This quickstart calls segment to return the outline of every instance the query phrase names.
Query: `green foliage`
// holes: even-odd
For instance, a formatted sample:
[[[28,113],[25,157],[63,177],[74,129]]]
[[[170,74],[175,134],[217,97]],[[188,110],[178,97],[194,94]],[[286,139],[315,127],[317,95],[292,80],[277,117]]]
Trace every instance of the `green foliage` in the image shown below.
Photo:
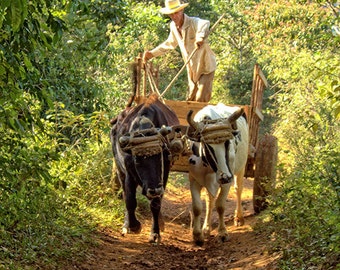
[[[273,133],[278,137],[280,168],[277,192],[273,194],[268,216],[270,221],[261,228],[271,230],[273,237],[273,248],[281,251],[283,255],[280,264],[281,269],[309,269],[315,267],[322,269],[334,269],[339,263],[339,201],[340,172],[338,167],[339,161],[339,136],[338,107],[339,97],[337,92],[340,72],[339,54],[335,53],[338,39],[332,35],[330,29],[334,18],[328,10],[315,4],[276,2],[259,4],[254,12],[254,42],[261,44],[261,51],[256,52],[259,61],[266,63],[264,67],[276,91],[272,98],[274,102],[271,113],[277,116]]]
[[[127,15],[128,19],[125,24],[119,25],[109,24],[107,34],[110,40],[108,47],[107,47],[110,61],[115,64],[112,69],[112,81],[116,96],[114,98],[119,100],[119,104],[125,105],[127,99],[131,93],[131,86],[129,65],[136,60],[134,59],[142,54],[145,50],[153,48],[162,42],[167,38],[169,31],[167,22],[169,18],[162,16],[159,12],[160,7],[151,3],[147,4],[141,2],[133,3],[128,4],[127,11]],[[164,58],[154,59],[153,63],[155,67],[159,67],[159,72],[161,79],[159,82],[159,88],[162,92],[182,65],[182,61],[180,55],[175,53],[174,55],[168,54]],[[180,79],[175,85],[176,89],[183,87]],[[178,90],[176,94],[184,92],[182,90]],[[187,78],[183,76],[181,78]]]
[[[217,56],[218,66],[216,73],[216,78],[214,82],[214,90],[213,99],[215,102],[222,101],[232,104],[250,104],[251,89],[253,76],[253,67],[256,62],[252,51],[253,47],[251,32],[249,31],[250,25],[250,19],[247,13],[250,8],[255,4],[251,1],[233,2],[229,3],[222,1],[216,1],[217,12],[224,11],[225,17],[216,28],[215,32],[210,37],[213,49]]]
[[[124,107],[131,92],[130,64],[144,50],[151,49],[167,38],[169,18],[159,13],[159,8],[164,5],[164,1],[110,1],[106,0],[84,1],[9,1],[0,2],[0,250],[0,266],[15,269],[57,268],[65,262],[85,254],[93,239],[90,233],[98,226],[110,226],[115,228],[122,224],[123,202],[117,198],[112,182],[112,158],[109,136],[109,119],[117,114]],[[339,168],[340,69],[338,45],[340,37],[332,32],[332,26],[339,26],[339,8],[331,1],[215,1],[191,1],[186,14],[207,19],[213,24],[224,11],[226,15],[209,38],[218,61],[214,84],[213,101],[249,105],[254,63],[259,63],[271,85],[265,94],[264,106],[266,116],[274,116],[276,121],[274,126],[265,128],[274,134],[279,138],[280,154],[278,188],[271,198],[265,227],[274,237],[273,247],[283,254],[280,264],[281,269],[334,268],[339,262],[340,246],[339,210],[340,194]],[[159,66],[159,89],[163,91],[184,63],[178,50],[153,61],[154,66]],[[184,99],[187,87],[184,72],[167,94],[166,98]],[[185,180],[174,174],[169,183],[169,189]],[[146,212],[149,203],[141,196],[141,210]]]
[[[271,218],[271,225],[267,224],[272,231],[275,231],[275,240],[272,247],[283,251],[283,257],[281,263],[283,269],[309,268],[317,266],[322,267],[322,269],[334,269],[338,261],[340,252],[339,237],[339,228],[340,200],[339,185],[340,181],[338,163],[339,165],[339,147],[334,145],[334,141],[331,142],[320,149],[320,146],[313,147],[309,147],[310,153],[302,155],[300,159],[296,160],[296,165],[291,173],[285,172],[284,182],[281,183],[281,187],[277,190],[272,207]]]
[[[63,10],[59,10],[49,1],[1,1],[0,62],[0,187],[0,247],[0,267],[20,269],[28,265],[35,269],[61,265],[74,255],[81,256],[87,250],[83,247],[89,244],[91,230],[99,224],[109,223],[112,227],[120,220],[121,202],[114,197],[110,181],[112,160],[108,148],[108,118],[105,112],[95,112],[104,106],[101,80],[104,72],[94,71],[105,62],[97,60],[104,55],[75,53],[80,47],[85,31],[78,31],[76,35],[72,35],[79,43],[73,47],[61,38],[70,37],[73,33],[67,32],[66,24],[70,27],[70,19]],[[89,30],[86,41],[98,39],[97,30],[90,22],[84,26]],[[77,173],[76,179],[67,174],[56,173],[57,167],[61,173],[68,169],[83,172],[80,168],[86,168],[85,173]],[[101,43],[87,42],[92,51],[99,48]],[[80,158],[85,161],[90,158],[96,161],[85,165],[78,162]],[[98,196],[96,200],[87,200],[91,195]],[[79,186],[79,182],[88,184],[83,189]],[[68,5],[69,10],[77,7]],[[59,169],[60,164],[66,166]],[[118,210],[119,215],[112,208]],[[101,207],[104,203],[107,208]]]

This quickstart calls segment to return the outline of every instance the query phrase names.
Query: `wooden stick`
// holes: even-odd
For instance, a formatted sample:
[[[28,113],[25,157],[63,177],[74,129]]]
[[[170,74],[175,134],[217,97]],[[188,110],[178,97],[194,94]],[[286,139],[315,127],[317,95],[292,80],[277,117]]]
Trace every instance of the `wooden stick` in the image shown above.
[[[200,47],[196,47],[192,52],[185,63],[176,75],[172,80],[167,87],[163,92],[161,95],[161,97],[166,93],[173,84],[175,81],[179,76],[185,68],[193,56],[199,48]]]

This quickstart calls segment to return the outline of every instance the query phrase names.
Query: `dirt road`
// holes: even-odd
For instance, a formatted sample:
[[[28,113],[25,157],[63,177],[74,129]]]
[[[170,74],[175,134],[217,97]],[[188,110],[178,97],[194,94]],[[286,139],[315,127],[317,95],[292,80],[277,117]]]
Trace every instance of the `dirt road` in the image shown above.
[[[100,244],[91,251],[91,255],[85,262],[72,264],[72,269],[89,270],[103,270],[107,269],[116,270],[128,269],[132,270],[149,269],[147,270],[162,269],[166,270],[175,269],[197,269],[201,270],[228,269],[244,269],[248,270],[257,269],[276,269],[277,255],[270,255],[267,250],[269,239],[260,233],[254,233],[253,228],[257,217],[253,215],[252,198],[252,179],[247,179],[244,186],[243,201],[244,213],[246,217],[245,225],[241,227],[234,227],[233,222],[233,215],[235,207],[235,194],[232,188],[228,197],[228,209],[225,215],[225,219],[230,239],[225,243],[219,243],[215,237],[217,233],[215,229],[210,237],[201,248],[193,245],[190,227],[190,219],[191,199],[188,187],[172,188],[167,189],[162,208],[165,219],[165,230],[161,235],[163,240],[159,245],[147,243],[150,230],[151,218],[150,214],[143,213],[142,223],[143,227],[142,233],[137,235],[132,234],[122,237],[119,231],[114,231],[104,228],[99,232]],[[217,228],[217,216],[215,215],[213,220],[214,228]]]

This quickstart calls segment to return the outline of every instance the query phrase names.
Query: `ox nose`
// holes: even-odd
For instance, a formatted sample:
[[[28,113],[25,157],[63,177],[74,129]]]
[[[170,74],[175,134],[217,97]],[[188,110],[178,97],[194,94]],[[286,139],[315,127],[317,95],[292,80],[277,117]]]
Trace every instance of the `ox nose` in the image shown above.
[[[222,173],[220,176],[219,180],[220,184],[227,184],[232,182],[233,178],[232,176],[228,176],[226,173]]]
[[[162,196],[164,192],[164,188],[163,187],[159,187],[157,188],[153,188],[155,189],[148,188],[147,190],[147,194],[146,194],[148,198],[153,199],[151,198],[156,198]]]

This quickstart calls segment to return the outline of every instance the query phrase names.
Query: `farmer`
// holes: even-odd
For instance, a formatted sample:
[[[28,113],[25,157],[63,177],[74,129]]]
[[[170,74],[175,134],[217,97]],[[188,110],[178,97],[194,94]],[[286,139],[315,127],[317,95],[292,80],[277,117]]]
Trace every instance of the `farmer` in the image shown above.
[[[208,37],[210,22],[196,17],[190,17],[184,14],[184,8],[188,6],[188,3],[181,3],[180,0],[165,0],[165,7],[160,10],[161,13],[169,15],[172,21],[170,24],[170,33],[166,41],[150,51],[145,51],[143,55],[144,62],[161,55],[179,46],[180,48],[183,59],[185,63],[191,54],[197,47],[197,50],[187,65],[188,82],[189,90],[187,97],[187,101],[194,101],[207,102],[211,99],[213,80],[216,67],[216,61],[215,56],[205,38]]]

